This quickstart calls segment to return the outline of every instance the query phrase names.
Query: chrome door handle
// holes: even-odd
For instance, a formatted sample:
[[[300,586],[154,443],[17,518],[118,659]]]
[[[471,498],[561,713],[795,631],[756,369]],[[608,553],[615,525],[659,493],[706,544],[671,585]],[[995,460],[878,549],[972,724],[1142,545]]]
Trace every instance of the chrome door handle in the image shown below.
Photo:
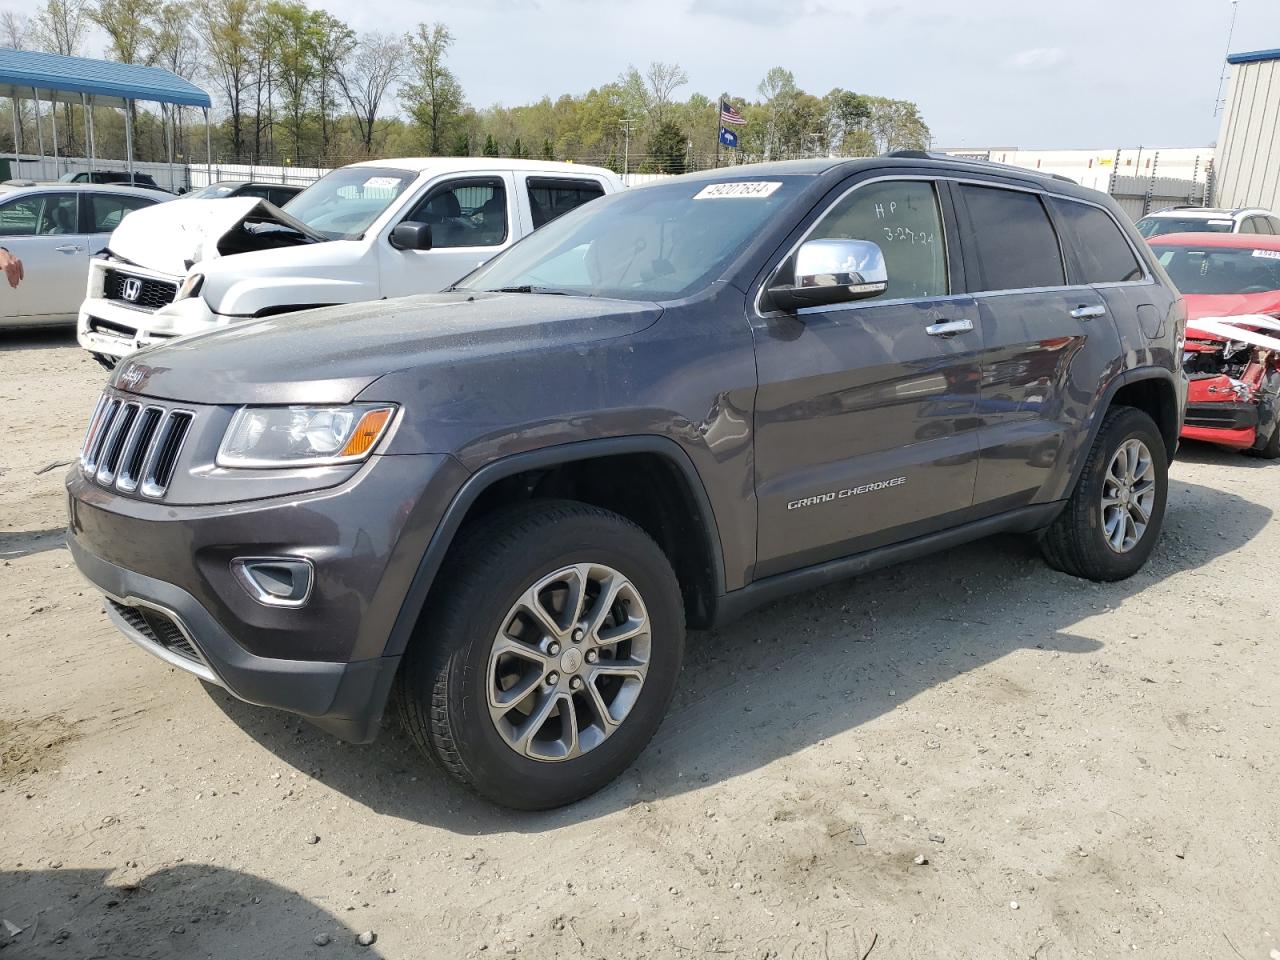
[[[1093,305],[1081,305],[1070,311],[1070,316],[1079,320],[1087,320],[1097,318],[1106,314],[1106,307],[1101,304],[1095,304]]]
[[[959,320],[938,322],[925,327],[925,332],[931,336],[951,336],[956,334],[970,332],[974,329],[972,323],[968,318]]]
[[[78,252],[82,249],[76,245],[61,245],[54,248],[56,252],[65,253],[73,253]]]

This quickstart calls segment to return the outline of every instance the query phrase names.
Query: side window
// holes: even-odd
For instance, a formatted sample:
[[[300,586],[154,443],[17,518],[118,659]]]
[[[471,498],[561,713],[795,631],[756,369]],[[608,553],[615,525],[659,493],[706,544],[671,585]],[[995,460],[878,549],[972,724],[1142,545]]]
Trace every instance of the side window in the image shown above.
[[[1249,217],[1242,221],[1238,232],[1242,234],[1254,234],[1258,232],[1256,227],[1255,218]]]
[[[973,292],[1062,286],[1065,282],[1063,263],[1056,235],[1039,196],[1033,193],[963,184],[962,189],[973,233],[967,240],[977,251],[981,274],[978,282],[969,284]]]
[[[90,221],[90,233],[109,233],[115,229],[126,214],[134,210],[152,205],[153,201],[139,197],[98,194],[93,194],[91,198]]]
[[[0,206],[0,235],[13,236],[23,235],[50,236],[78,233],[77,208],[77,193],[43,193],[22,197]]]
[[[278,207],[282,207],[296,195],[297,191],[288,189],[278,188],[272,188],[269,192],[269,201]]]
[[[432,227],[432,248],[496,246],[504,242],[507,235],[507,209],[505,189],[501,180],[484,178],[453,182],[434,189],[412,209],[406,220],[424,222]]]
[[[1094,284],[1142,280],[1143,270],[1119,226],[1104,210],[1088,204],[1054,197],[1050,200],[1062,229],[1064,242],[1074,253],[1084,275],[1071,278],[1073,283]]]
[[[268,187],[257,185],[251,185],[242,188],[238,191],[237,196],[270,199],[270,192]]]
[[[935,186],[928,181],[882,181],[857,188],[837,202],[818,223],[807,239],[857,239],[876,242],[883,251],[889,282],[882,299],[908,298],[917,299],[947,295],[949,288],[945,243],[940,207]]]
[[[1273,235],[1272,224],[1270,218],[1263,216],[1257,216],[1253,218],[1255,226],[1256,233],[1264,235]]]
[[[603,188],[597,181],[568,179],[563,180],[529,177],[526,183],[534,230],[592,199],[605,195]]]

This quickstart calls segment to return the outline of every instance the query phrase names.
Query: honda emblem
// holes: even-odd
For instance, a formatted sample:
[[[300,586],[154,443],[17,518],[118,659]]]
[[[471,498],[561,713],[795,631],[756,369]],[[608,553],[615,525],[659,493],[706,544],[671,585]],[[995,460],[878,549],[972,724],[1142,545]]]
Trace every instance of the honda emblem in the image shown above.
[[[124,280],[122,287],[122,295],[125,300],[132,302],[136,302],[140,297],[142,290],[142,283],[140,279],[131,277]]]

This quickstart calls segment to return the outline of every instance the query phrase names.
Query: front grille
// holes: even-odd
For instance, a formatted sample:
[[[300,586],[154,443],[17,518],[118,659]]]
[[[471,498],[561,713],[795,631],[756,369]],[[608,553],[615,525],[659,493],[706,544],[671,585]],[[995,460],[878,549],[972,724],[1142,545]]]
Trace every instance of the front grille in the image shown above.
[[[174,301],[179,287],[176,283],[107,268],[104,274],[103,294],[104,298],[151,310],[157,309]],[[136,291],[136,296],[126,296]]]
[[[131,606],[120,603],[108,597],[106,601],[115,612],[134,630],[152,643],[196,664],[204,664],[203,659],[183,633],[173,619],[160,611],[149,608]]]
[[[82,447],[80,459],[84,474],[103,486],[114,487],[124,492],[139,491],[148,498],[163,498],[172,480],[183,445],[190,431],[194,416],[190,411],[170,409],[150,402],[126,400],[104,393],[94,413]]]

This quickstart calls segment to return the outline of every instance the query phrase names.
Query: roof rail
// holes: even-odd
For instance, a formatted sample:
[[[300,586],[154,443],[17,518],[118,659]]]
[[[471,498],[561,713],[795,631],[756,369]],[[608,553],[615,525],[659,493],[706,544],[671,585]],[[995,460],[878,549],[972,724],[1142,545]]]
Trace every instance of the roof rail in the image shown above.
[[[993,167],[1003,170],[1044,177],[1076,185],[1077,181],[1062,175],[1044,172],[997,162],[915,149],[887,151],[883,156],[891,158],[931,160]]]

